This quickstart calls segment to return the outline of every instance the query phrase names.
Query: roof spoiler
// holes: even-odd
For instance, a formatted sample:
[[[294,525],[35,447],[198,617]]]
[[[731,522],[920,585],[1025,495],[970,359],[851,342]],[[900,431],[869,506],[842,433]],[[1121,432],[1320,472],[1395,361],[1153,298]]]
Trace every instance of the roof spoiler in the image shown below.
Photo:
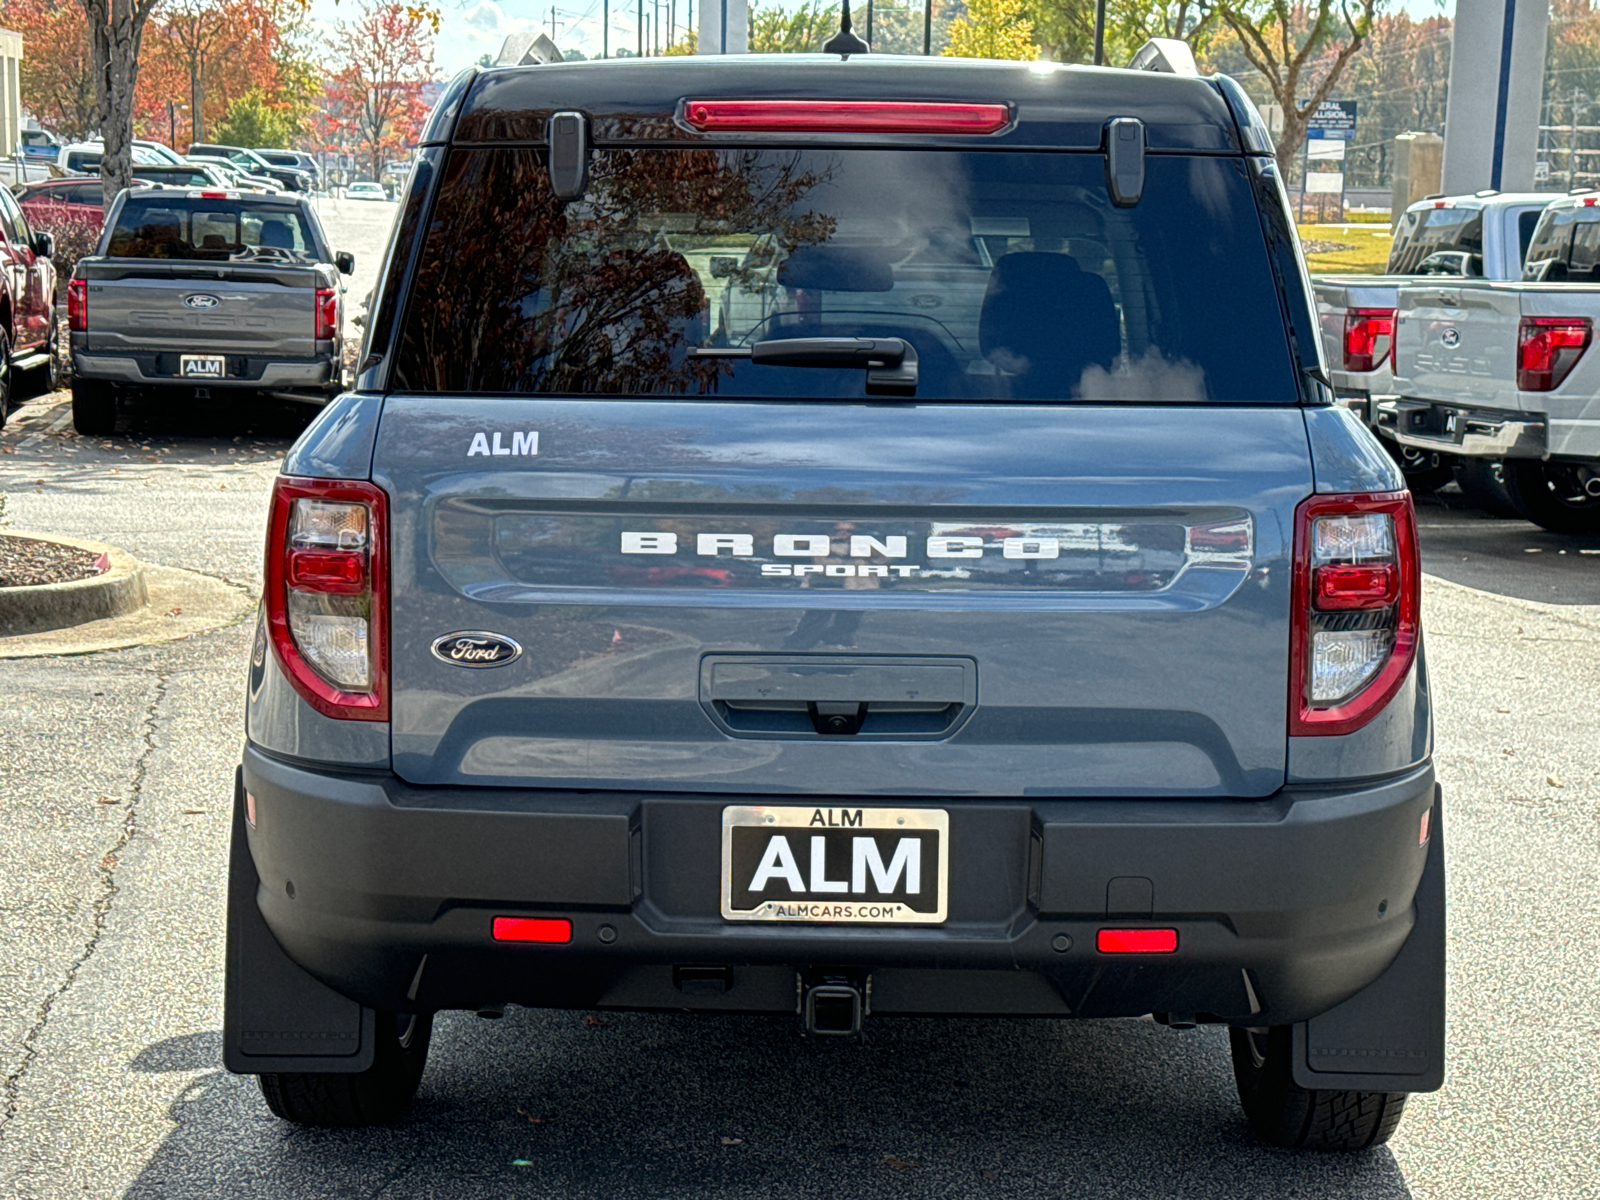
[[[1152,71],[1179,75],[1198,76],[1198,71],[1190,46],[1182,40],[1166,38],[1154,38],[1148,40],[1135,54],[1129,64],[1130,69]]]

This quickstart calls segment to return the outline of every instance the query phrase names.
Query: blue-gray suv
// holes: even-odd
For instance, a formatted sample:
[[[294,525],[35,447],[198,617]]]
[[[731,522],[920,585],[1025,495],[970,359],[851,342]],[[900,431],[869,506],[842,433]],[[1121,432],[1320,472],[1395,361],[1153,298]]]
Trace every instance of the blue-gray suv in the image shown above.
[[[1158,46],[1137,71],[842,54],[546,65],[468,72],[448,87],[425,130],[383,270],[353,389],[329,405],[291,451],[274,486],[231,858],[225,1056],[286,1120],[340,1126],[398,1119],[419,1085],[435,1011],[544,1007],[792,1014],[812,1036],[847,1035],[899,1014],[1009,1014],[1228,1025],[1244,1113],[1267,1142],[1311,1149],[1363,1148],[1392,1135],[1407,1095],[1443,1083],[1444,874],[1413,508],[1396,465],[1329,389],[1307,280],[1266,129],[1239,87]]]

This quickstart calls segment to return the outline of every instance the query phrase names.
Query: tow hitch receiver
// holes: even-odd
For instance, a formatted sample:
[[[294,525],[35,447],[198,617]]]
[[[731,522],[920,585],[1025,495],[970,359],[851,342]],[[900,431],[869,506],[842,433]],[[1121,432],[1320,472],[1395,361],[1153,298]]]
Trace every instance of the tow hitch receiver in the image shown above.
[[[821,976],[820,982],[813,982],[805,989],[802,1009],[805,1033],[821,1036],[854,1036],[861,1032],[864,1012],[863,991],[858,981],[846,975],[830,975]]]

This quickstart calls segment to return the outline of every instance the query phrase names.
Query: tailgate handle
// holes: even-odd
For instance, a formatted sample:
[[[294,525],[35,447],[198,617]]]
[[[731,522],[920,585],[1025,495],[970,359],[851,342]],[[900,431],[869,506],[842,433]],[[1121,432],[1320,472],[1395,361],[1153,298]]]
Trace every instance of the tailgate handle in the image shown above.
[[[747,736],[793,736],[944,737],[969,716],[976,703],[976,662],[967,658],[901,659],[816,656],[770,657],[713,654],[701,660],[701,705],[726,732]]]

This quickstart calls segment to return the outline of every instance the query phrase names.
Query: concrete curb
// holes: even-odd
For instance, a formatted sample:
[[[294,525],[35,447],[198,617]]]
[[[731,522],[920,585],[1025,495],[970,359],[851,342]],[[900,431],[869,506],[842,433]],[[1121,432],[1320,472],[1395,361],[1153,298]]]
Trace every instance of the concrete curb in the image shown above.
[[[101,543],[56,535],[7,530],[9,536],[63,545],[106,557],[110,568],[98,576],[74,581],[23,587],[0,588],[0,638],[57,630],[94,621],[124,616],[145,606],[149,600],[143,565],[122,550]]]

